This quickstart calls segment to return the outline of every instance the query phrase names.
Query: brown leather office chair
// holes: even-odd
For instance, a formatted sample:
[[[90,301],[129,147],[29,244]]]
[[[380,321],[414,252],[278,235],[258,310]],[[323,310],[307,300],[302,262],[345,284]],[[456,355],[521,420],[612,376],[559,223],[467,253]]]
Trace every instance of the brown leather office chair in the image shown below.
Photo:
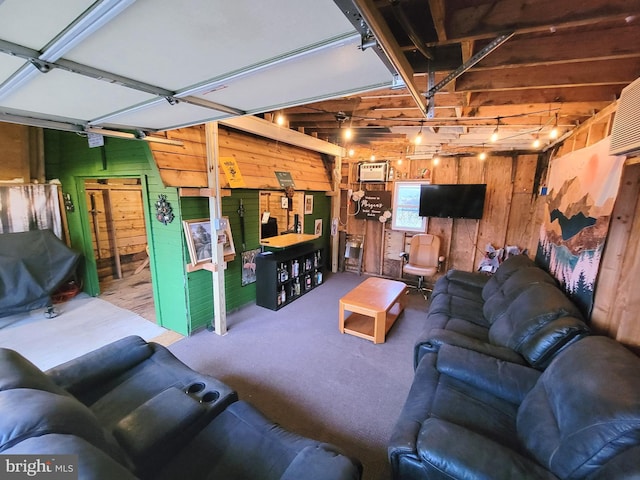
[[[434,277],[440,269],[446,257],[440,256],[440,238],[431,234],[416,234],[411,239],[409,252],[404,252],[401,255],[406,262],[402,268],[403,274],[406,274],[418,276],[418,283],[415,288],[427,299],[427,292],[433,291],[425,285],[425,278]]]

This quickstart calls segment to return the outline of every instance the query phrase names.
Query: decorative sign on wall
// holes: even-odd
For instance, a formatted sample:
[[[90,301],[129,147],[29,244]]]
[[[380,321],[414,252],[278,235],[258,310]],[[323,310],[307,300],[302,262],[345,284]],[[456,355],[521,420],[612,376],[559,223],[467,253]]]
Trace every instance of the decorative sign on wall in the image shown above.
[[[593,306],[596,280],[614,203],[617,193],[625,157],[609,155],[609,137],[591,146],[570,153],[554,160],[551,164],[548,184],[549,188],[536,256],[536,263],[546,268],[560,283],[567,294],[582,311],[586,317],[590,317]]]
[[[156,210],[156,219],[165,225],[172,222],[174,218],[173,209],[171,205],[167,200],[165,195],[159,193],[158,199],[155,204]]]
[[[390,218],[391,204],[391,192],[387,191],[365,191],[364,196],[359,201],[359,207],[355,216],[356,218],[361,219],[381,221],[381,217],[386,219]]]
[[[243,178],[238,165],[234,157],[220,157],[220,163],[229,183],[230,188],[242,188],[247,186]]]
[[[292,177],[290,172],[276,171],[275,170],[275,174],[278,181],[281,187],[284,188],[290,187],[295,188],[295,185]]]

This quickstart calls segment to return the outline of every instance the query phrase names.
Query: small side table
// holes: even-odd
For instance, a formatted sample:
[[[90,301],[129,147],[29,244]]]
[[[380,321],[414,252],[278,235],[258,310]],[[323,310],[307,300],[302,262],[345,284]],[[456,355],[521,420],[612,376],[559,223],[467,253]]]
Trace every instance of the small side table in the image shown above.
[[[376,344],[385,342],[386,335],[404,308],[404,302],[407,286],[403,282],[374,277],[370,277],[345,295],[339,301],[339,329],[341,333],[348,333],[372,341]],[[353,312],[345,318],[345,310]]]

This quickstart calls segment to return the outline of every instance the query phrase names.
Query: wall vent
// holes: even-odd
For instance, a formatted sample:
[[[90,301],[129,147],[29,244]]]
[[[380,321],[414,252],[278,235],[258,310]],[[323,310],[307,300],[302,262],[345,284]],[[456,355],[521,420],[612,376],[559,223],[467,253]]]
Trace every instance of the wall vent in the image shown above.
[[[610,154],[615,155],[621,155],[630,153],[640,151],[640,77],[622,90],[618,107],[615,115],[612,129],[610,149]]]

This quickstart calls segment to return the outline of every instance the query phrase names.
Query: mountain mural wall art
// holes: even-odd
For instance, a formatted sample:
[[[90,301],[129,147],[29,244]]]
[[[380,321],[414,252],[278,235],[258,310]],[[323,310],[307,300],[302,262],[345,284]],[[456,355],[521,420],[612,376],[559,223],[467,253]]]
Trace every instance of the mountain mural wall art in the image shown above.
[[[592,310],[595,284],[613,207],[618,189],[625,157],[609,155],[609,137],[589,147],[576,151],[552,161],[547,184],[548,194],[535,262],[547,269],[559,282],[569,296],[588,318]]]

